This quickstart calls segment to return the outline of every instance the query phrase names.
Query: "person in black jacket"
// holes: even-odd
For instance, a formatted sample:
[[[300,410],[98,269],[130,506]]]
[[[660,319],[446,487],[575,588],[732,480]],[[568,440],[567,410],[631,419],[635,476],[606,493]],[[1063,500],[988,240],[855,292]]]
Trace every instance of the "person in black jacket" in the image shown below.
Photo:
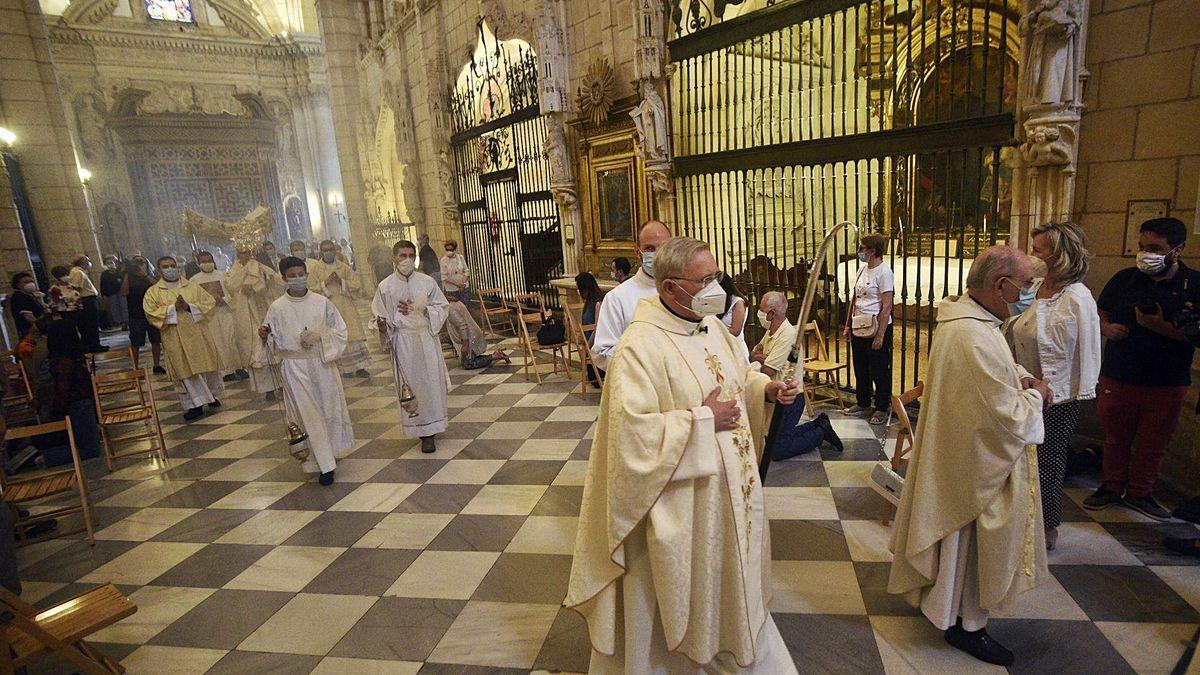
[[[128,310],[125,297],[121,293],[121,288],[125,272],[124,263],[114,255],[105,256],[105,268],[100,277],[100,293],[104,298],[107,311],[108,327],[121,330],[125,329],[128,322]]]
[[[18,272],[12,278],[12,286],[14,291],[9,298],[9,307],[18,335],[23,336],[29,331],[35,321],[43,315],[47,309],[44,299],[44,295],[38,288],[33,275],[27,272]]]

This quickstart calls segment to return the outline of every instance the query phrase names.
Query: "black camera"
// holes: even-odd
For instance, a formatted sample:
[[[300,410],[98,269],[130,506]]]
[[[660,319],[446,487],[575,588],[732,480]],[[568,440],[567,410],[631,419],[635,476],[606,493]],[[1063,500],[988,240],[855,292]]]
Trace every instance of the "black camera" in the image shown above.
[[[1172,319],[1173,326],[1182,331],[1189,343],[1196,347],[1200,347],[1200,312],[1189,304],[1179,310]]]

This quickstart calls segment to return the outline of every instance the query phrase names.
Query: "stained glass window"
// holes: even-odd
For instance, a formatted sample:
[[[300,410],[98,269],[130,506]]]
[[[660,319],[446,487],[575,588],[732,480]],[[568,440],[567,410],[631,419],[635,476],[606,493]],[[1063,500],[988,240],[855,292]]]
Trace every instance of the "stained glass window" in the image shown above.
[[[149,18],[158,20],[190,23],[194,20],[189,0],[145,0]]]

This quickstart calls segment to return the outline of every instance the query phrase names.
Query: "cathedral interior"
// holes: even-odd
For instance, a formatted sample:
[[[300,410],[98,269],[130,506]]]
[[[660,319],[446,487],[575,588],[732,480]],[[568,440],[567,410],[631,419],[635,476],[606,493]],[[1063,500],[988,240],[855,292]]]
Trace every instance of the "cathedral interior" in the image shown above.
[[[1200,237],[1200,4],[1182,0],[0,0],[0,269],[14,286],[4,291],[5,413],[12,434],[21,328],[9,306],[23,272],[47,291],[62,267],[88,256],[98,288],[102,260],[175,256],[181,267],[203,249],[227,267],[240,246],[195,223],[233,224],[266,212],[262,236],[283,253],[298,240],[312,258],[327,239],[353,267],[362,319],[397,240],[454,242],[470,268],[471,297],[532,298],[548,316],[577,311],[576,274],[591,273],[608,292],[613,259],[641,262],[637,231],[651,219],[708,244],[718,265],[746,298],[745,342],[753,346],[765,333],[754,317],[763,293],[781,292],[793,320],[811,292],[811,317],[824,359],[849,364],[851,343],[842,334],[858,271],[856,233],[884,235],[895,276],[893,391],[909,391],[926,379],[938,305],[965,292],[973,261],[990,245],[1030,250],[1035,226],[1068,219],[1085,231],[1091,256],[1086,285],[1093,295],[1134,262],[1143,221],[1175,217]],[[368,376],[344,380],[355,441],[330,487],[316,485],[290,456],[281,412],[240,379],[228,385],[218,412],[185,422],[166,374],[146,374],[163,451],[111,463],[89,458],[72,481],[86,485],[94,542],[79,534],[16,543],[21,600],[39,612],[109,583],[138,610],[88,636],[90,648],[132,673],[363,673],[586,672],[591,648],[584,621],[563,604],[601,393],[587,386],[582,355],[534,349],[514,326],[505,335],[472,309],[514,364],[465,371],[449,353],[448,428],[430,455],[402,431],[390,354],[370,335]],[[763,483],[771,546],[769,609],[800,672],[961,672],[981,665],[949,647],[913,607],[887,592],[891,507],[871,486],[871,472],[895,448],[900,426],[868,424],[831,405],[826,410],[846,446],[776,463]],[[988,624],[1022,658],[1014,672],[1190,672],[1200,630],[1200,560],[1163,549],[1163,537],[1200,537],[1194,523],[1081,507],[1101,480],[1098,463],[1067,474],[1060,545],[1046,556],[1053,579]],[[1193,361],[1182,413],[1162,464],[1156,493],[1175,506],[1200,493],[1200,361]],[[1097,454],[1105,436],[1093,404],[1084,403],[1074,444]],[[25,672],[101,672],[48,648]],[[130,349],[130,334],[116,321],[101,334],[111,353]],[[57,518],[60,535],[83,522],[79,513]],[[824,247],[825,234],[844,221],[853,225]],[[854,370],[847,365],[837,385],[852,391]],[[1190,241],[1181,258],[1191,267],[1200,246]],[[15,655],[10,620],[0,620]]]

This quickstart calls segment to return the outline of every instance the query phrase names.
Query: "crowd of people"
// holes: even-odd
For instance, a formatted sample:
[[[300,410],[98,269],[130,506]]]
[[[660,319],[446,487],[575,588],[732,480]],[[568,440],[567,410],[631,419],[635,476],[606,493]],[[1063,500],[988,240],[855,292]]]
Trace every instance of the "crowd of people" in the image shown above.
[[[1157,218],[1141,224],[1136,265],[1111,277],[1095,301],[1086,285],[1091,255],[1082,229],[1066,221],[1034,228],[1029,255],[1004,245],[985,249],[972,261],[964,295],[939,302],[919,415],[890,545],[894,556],[887,588],[919,608],[950,645],[988,663],[1011,666],[1016,656],[987,633],[988,618],[1047,578],[1047,551],[1059,546],[1064,476],[1084,402],[1093,399],[1104,432],[1102,485],[1082,503],[1086,509],[1129,508],[1160,521],[1172,515],[1153,497],[1159,470],[1182,411],[1195,347],[1200,345],[1200,274],[1182,263],[1187,229],[1177,218]],[[584,488],[566,604],[580,612],[588,624],[594,672],[645,672],[693,668],[796,672],[768,610],[770,535],[762,487],[769,459],[785,460],[826,444],[838,452],[844,448],[827,414],[814,415],[780,435],[777,421],[804,408],[794,348],[806,327],[793,322],[794,298],[774,290],[757,297],[754,318],[763,335],[751,348],[745,337],[751,306],[705,244],[650,220],[637,233],[637,270],[623,257],[609,263],[614,287],[605,294],[591,273],[576,276],[595,384],[605,383]],[[377,282],[366,319],[355,303],[365,293],[344,244],[294,242],[277,258],[270,242],[236,241],[236,258],[223,265],[211,251],[195,251],[189,259],[106,258],[99,291],[91,284],[87,256],[51,271],[55,279],[44,294],[31,274],[14,275],[9,306],[34,372],[44,375],[46,415],[91,420],[77,435],[85,454],[99,454],[85,354],[101,350],[100,325],[126,326],[137,352],[149,340],[155,369],[172,379],[187,421],[219,408],[225,383],[242,380],[271,401],[281,396],[285,414],[307,434],[305,469],[329,486],[339,459],[355,442],[342,378],[370,378],[367,333],[376,330],[389,355],[401,425],[426,454],[436,452],[436,436],[447,429],[449,381],[441,336],[443,329],[463,368],[477,369],[510,359],[491,345],[470,312],[470,270],[451,240],[438,257],[425,235],[367,255]],[[891,405],[895,284],[884,236],[861,237],[853,294],[841,329],[850,346],[856,389],[851,414],[877,426],[888,424]]]
[[[1085,284],[1091,258],[1082,229],[1070,222],[1048,223],[1031,232],[1031,255],[1000,245],[975,257],[962,296],[939,302],[915,437],[891,541],[894,559],[887,589],[917,606],[950,645],[988,663],[1010,666],[1016,656],[986,632],[987,618],[1047,579],[1046,554],[1058,544],[1064,477],[1083,403],[1093,398],[1104,433],[1102,485],[1082,503],[1085,509],[1126,507],[1158,521],[1172,516],[1152,495],[1162,461],[1181,414],[1195,348],[1200,345],[1200,275],[1181,261],[1187,227],[1175,218],[1157,218],[1141,224],[1136,264],[1106,282],[1096,301]],[[756,318],[764,337],[744,356],[745,301],[702,241],[672,236],[662,223],[650,222],[640,231],[637,246],[642,265],[632,276],[619,259],[609,265],[616,286],[596,305],[589,274],[576,277],[586,310],[598,316],[590,351],[606,382],[586,481],[567,600],[587,621],[593,649],[591,670],[646,672],[703,664],[708,668],[795,672],[765,606],[768,553],[760,472],[765,458],[785,459],[825,444],[843,447],[824,414],[798,425],[785,444],[765,432],[777,405],[802,406],[788,363],[800,329],[789,321],[789,298],[773,291],[758,298]],[[894,276],[886,262],[888,239],[874,233],[861,238],[852,302],[845,313],[844,336],[850,343],[856,400],[848,414],[886,425],[891,409]],[[715,588],[732,594],[710,602]]]

